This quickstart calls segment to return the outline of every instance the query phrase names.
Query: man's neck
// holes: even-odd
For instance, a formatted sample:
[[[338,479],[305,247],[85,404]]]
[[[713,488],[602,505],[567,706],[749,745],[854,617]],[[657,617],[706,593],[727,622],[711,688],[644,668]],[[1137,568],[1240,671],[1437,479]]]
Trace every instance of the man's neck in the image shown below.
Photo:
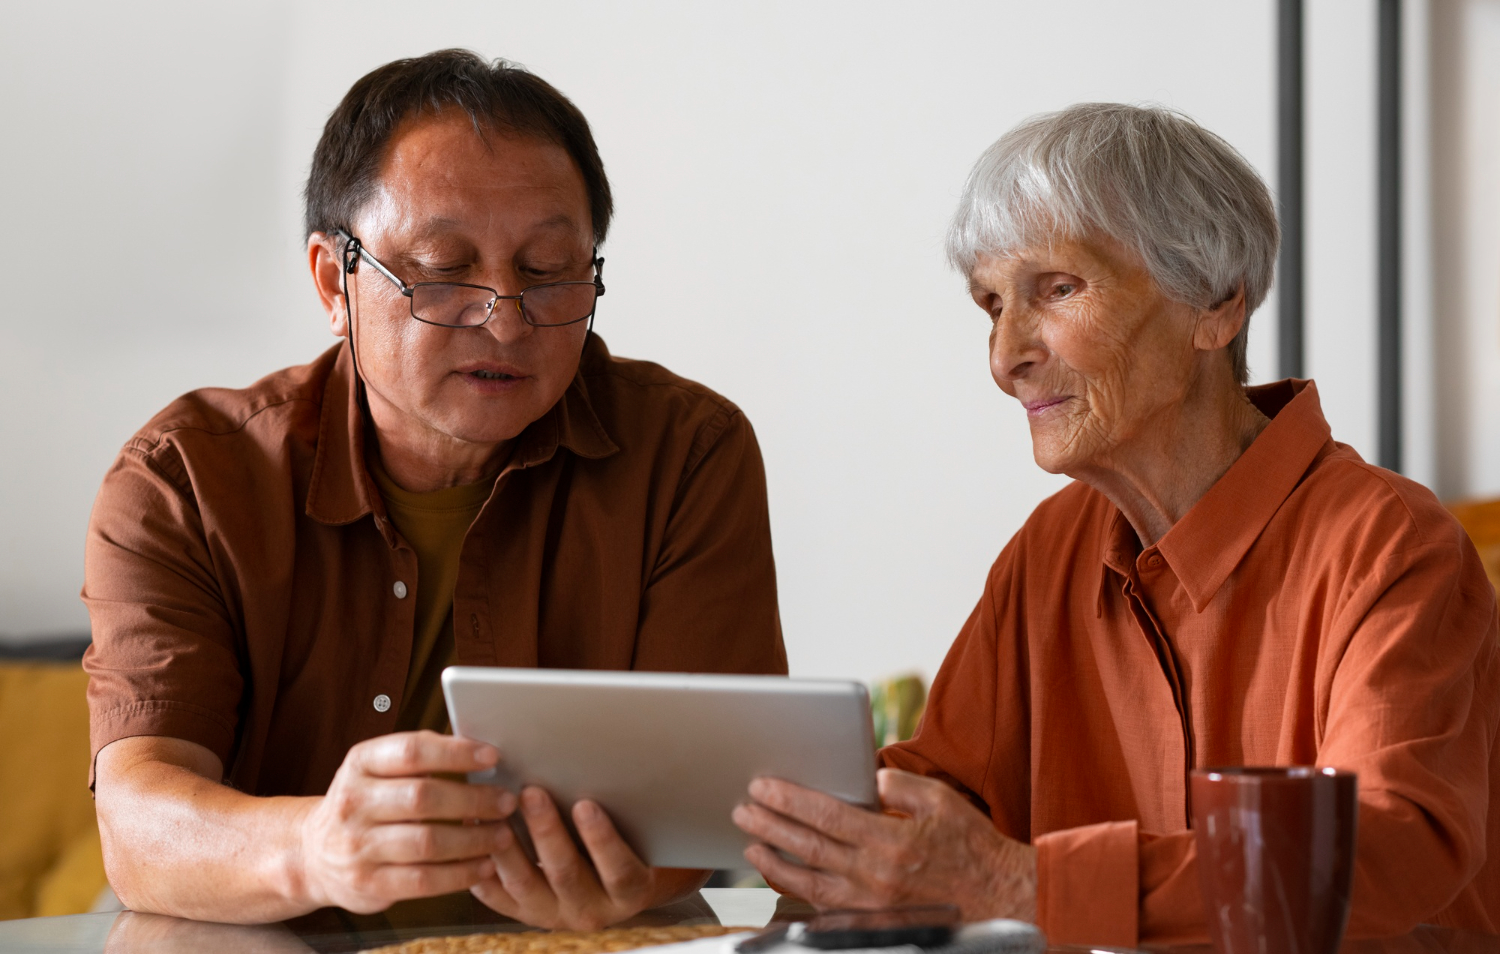
[[[417,494],[494,480],[508,459],[515,443],[514,439],[492,444],[481,444],[463,441],[410,420],[372,394],[368,404],[371,423],[366,453],[378,461],[388,476],[403,489]]]

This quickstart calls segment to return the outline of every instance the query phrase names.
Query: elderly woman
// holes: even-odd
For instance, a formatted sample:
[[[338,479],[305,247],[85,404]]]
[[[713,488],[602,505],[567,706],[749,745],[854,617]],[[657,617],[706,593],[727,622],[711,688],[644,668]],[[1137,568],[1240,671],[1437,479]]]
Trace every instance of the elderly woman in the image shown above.
[[[1037,465],[1076,481],[1041,504],[993,563],[983,595],[944,662],[916,738],[883,750],[879,789],[887,814],[869,813],[782,781],[758,779],[735,821],[759,840],[745,855],[771,880],[825,908],[950,901],[969,919],[1006,915],[1038,920],[1055,942],[1124,945],[1204,936],[1187,796],[1189,770],[1206,765],[1330,763],[1359,773],[1360,807],[1352,933],[1399,933],[1422,921],[1500,932],[1500,652],[1495,597],[1471,544],[1430,492],[1332,440],[1313,382],[1293,380],[1246,388],[1246,323],[1270,285],[1279,234],[1269,191],[1235,149],[1183,116],[1164,110],[1087,104],[1027,121],[990,147],[973,169],[949,234],[948,253],[991,323],[990,369],[1000,388],[1026,409]]]

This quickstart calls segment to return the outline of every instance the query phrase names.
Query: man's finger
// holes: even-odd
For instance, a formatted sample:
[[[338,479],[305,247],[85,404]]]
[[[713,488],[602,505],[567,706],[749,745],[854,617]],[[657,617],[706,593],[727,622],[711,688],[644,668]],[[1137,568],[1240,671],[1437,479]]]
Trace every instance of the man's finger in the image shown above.
[[[515,834],[506,825],[506,830],[496,839],[499,843],[493,855],[497,875],[505,891],[519,905],[518,909],[531,913],[531,919],[538,917],[537,912],[553,913],[557,907],[557,898],[541,872],[527,856]],[[522,920],[529,920],[518,915],[513,915]]]
[[[367,859],[382,864],[423,864],[467,860],[482,860],[490,857],[498,846],[497,831],[503,823],[472,825],[398,823],[372,826],[367,835]]]
[[[357,770],[365,774],[390,778],[445,772],[452,773],[466,773],[493,768],[499,761],[499,752],[494,747],[483,743],[424,730],[389,734],[362,742],[352,748],[347,758]]]
[[[401,865],[385,865],[377,868],[372,878],[373,892],[393,901],[404,899],[428,897],[466,890],[473,885],[494,875],[495,865],[489,858],[466,861],[431,864]]]
[[[642,900],[650,885],[651,871],[623,839],[603,809],[593,801],[581,801],[573,806],[573,819],[604,889],[611,899],[626,907],[636,906]]]
[[[602,888],[581,856],[556,807],[549,794],[539,787],[531,786],[521,792],[521,808],[540,865],[549,885],[561,897],[566,897],[574,907],[584,906],[583,898],[589,894],[602,894]]]
[[[482,880],[470,887],[470,893],[489,908],[504,916],[521,921],[522,907],[506,889],[498,874],[491,877]]]
[[[843,873],[852,872],[857,866],[855,849],[803,824],[772,811],[761,805],[752,803],[738,806],[733,811],[732,820],[740,828],[766,844],[787,852],[802,860],[809,867]]]
[[[753,780],[749,788],[751,798],[775,812],[845,843],[861,844],[888,833],[888,820],[876,813],[847,803],[833,796],[777,778],[761,777]]]
[[[515,794],[496,786],[470,784],[439,779],[415,778],[365,780],[362,796],[362,814],[369,819],[382,822],[441,820],[459,821],[463,820],[498,821],[508,818],[516,808]]]

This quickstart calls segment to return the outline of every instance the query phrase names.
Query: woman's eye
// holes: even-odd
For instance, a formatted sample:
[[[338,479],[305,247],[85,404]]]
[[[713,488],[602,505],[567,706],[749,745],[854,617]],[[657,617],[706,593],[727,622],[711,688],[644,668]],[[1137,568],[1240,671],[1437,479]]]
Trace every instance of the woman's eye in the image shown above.
[[[1053,287],[1053,297],[1060,298],[1068,297],[1076,291],[1077,286],[1070,283],[1059,283]]]

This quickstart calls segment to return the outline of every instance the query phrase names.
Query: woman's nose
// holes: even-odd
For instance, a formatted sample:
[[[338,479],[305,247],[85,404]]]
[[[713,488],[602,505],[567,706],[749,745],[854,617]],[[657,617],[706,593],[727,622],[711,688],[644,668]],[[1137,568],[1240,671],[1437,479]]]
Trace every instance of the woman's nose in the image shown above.
[[[990,359],[992,374],[998,382],[1014,381],[1023,377],[1046,360],[1047,350],[1039,334],[1037,324],[1020,309],[1006,309],[994,322],[990,337]]]

